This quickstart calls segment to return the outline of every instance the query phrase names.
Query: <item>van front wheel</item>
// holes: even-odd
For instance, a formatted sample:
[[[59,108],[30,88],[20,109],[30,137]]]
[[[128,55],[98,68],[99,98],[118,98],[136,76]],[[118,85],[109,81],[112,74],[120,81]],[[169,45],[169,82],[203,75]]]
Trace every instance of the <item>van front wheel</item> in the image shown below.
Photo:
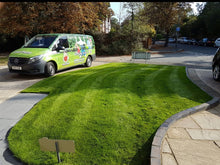
[[[56,70],[53,62],[48,62],[47,64],[46,62],[45,71],[45,75],[49,77],[49,76],[53,76],[55,74]]]
[[[90,67],[92,64],[92,60],[91,56],[88,56],[85,64],[86,67]]]

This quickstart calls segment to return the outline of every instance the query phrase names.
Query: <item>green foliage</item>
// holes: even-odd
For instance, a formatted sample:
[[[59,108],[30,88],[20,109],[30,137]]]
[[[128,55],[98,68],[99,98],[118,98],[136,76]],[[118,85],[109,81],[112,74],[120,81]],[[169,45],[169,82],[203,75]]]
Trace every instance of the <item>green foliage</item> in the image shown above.
[[[136,37],[132,42],[132,38],[130,34],[122,33],[121,33],[118,31],[112,31],[108,34],[100,33],[93,34],[96,46],[96,52],[97,56],[108,55],[126,55],[131,54],[132,50],[132,43],[135,43],[136,46],[141,43],[134,42],[136,41]]]
[[[10,52],[21,47],[24,43],[24,38],[22,37],[17,36],[13,37],[9,36],[10,35],[0,34],[0,52]]]
[[[162,34],[156,34],[156,40],[161,40],[163,38]]]
[[[220,36],[220,30],[219,32],[220,24],[219,16],[220,12],[220,2],[207,2],[202,12],[198,17],[198,19],[200,19],[205,22],[204,23],[205,26],[204,27],[206,31],[206,35],[211,36],[209,37],[213,38],[217,37],[216,38]]]
[[[117,31],[111,31],[111,32],[107,34],[99,33],[93,34],[96,46],[96,52],[97,56],[110,55],[127,55],[131,54],[132,50],[137,49],[143,49],[143,44],[138,37],[138,35],[131,36],[131,34],[121,33]]]
[[[178,23],[181,23],[183,19],[183,17],[184,19],[188,10],[189,12],[190,8],[189,3],[185,2],[145,2],[144,5],[144,9],[141,11],[141,15],[143,15],[148,23],[153,26],[157,26],[160,30],[163,30],[166,34],[166,41],[164,46],[167,46],[168,42],[168,38],[172,29],[172,27]]]
[[[193,16],[189,17],[189,19],[182,27],[181,34],[184,35],[191,37],[193,37],[199,39],[206,37],[210,38],[211,39],[215,39],[219,37],[220,35],[220,30],[219,32],[220,24],[219,16],[220,12],[220,2],[206,2],[206,3],[203,10],[200,9],[200,14],[196,17],[197,16]]]
[[[5,34],[12,36],[16,36],[18,35],[22,36],[29,35],[29,36],[41,33],[85,33],[85,31],[99,30],[99,28],[103,20],[107,17],[113,14],[111,9],[109,9],[109,2],[44,2],[40,3],[36,2],[4,2],[2,7],[0,11],[0,33]]]
[[[129,16],[127,19],[126,18],[120,27],[118,20],[117,22],[117,19],[112,19],[111,24],[112,22],[112,27],[111,32],[107,34],[97,33],[91,34],[94,36],[96,43],[96,51],[97,55],[126,55],[131,54],[131,52],[135,49],[146,49],[146,46],[142,43],[147,40],[148,37],[152,38],[155,34],[155,29],[151,26],[144,23],[138,18],[138,14],[134,17],[133,23]],[[132,23],[134,27],[134,29],[132,29],[132,28]]]
[[[65,153],[61,153],[62,164],[71,165],[78,165],[82,164],[91,165],[97,164],[104,165],[129,164],[149,164],[150,152],[153,135],[159,126],[168,118],[174,114],[188,108],[198,105],[211,99],[206,93],[202,91],[187,78],[185,72],[185,67],[173,66],[120,63],[113,63],[104,65],[61,74],[43,80],[26,89],[22,92],[49,92],[49,95],[41,101],[18,122],[11,130],[8,137],[9,146],[15,156],[22,160],[25,164],[48,164],[53,165],[57,163],[55,152],[42,152],[39,147],[38,139],[45,137],[52,139],[74,140],[76,145],[76,152],[73,154]]]
[[[109,2],[40,2],[42,3],[34,2],[2,2],[1,5],[3,5],[0,11],[0,39],[3,38],[7,40],[0,40],[0,51],[4,51],[13,50],[20,47],[24,44],[24,36],[26,35],[30,37],[30,38],[37,34],[41,33],[79,33],[84,34],[90,32],[99,31],[103,20],[107,17],[109,17],[113,14],[111,9],[109,9]]]
[[[197,20],[197,16],[193,15],[189,15],[185,20],[183,23],[183,25],[181,27],[181,32],[180,30],[181,36],[193,37],[191,38],[197,38],[196,33],[196,32],[198,29],[199,28],[194,28],[195,23]]]

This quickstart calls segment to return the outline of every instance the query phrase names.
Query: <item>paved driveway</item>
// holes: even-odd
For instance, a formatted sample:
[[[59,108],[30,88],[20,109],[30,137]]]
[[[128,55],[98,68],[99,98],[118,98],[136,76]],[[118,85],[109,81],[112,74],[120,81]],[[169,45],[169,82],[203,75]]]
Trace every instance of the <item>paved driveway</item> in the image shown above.
[[[45,78],[45,76],[41,75],[22,75],[15,73],[10,73],[8,70],[7,66],[0,66],[0,104],[9,98],[10,98],[18,94],[19,92],[28,87]],[[84,68],[79,66],[68,70],[57,73],[57,74],[61,74],[67,72]],[[105,64],[107,62],[94,62],[93,65],[94,66]]]
[[[21,75],[14,73],[9,73],[7,66],[0,66],[0,103],[1,103],[7,99],[14,96],[20,92],[22,90],[43,79],[43,77],[41,76],[33,76]]]

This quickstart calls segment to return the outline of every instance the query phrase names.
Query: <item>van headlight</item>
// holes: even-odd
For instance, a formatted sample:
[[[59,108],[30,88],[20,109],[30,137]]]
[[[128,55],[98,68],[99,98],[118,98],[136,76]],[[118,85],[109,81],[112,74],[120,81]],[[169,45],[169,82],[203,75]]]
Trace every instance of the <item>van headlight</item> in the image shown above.
[[[31,57],[28,62],[28,64],[34,63],[38,61],[43,58],[43,55],[38,55],[40,56]]]

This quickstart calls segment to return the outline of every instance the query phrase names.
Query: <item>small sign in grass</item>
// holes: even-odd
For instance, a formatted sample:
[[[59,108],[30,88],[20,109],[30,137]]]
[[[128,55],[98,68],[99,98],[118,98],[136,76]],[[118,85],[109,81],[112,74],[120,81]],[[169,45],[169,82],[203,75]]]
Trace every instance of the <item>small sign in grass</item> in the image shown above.
[[[159,126],[168,118],[174,114],[186,109],[208,101],[212,98],[206,94],[191,82],[187,77],[185,71],[185,67],[123,63],[113,63],[104,65],[80,70],[62,74],[51,77],[37,83],[22,92],[47,92],[50,94],[41,101],[16,124],[11,130],[8,139],[10,148],[16,157],[28,164],[56,164],[57,160],[56,153],[50,152],[44,152],[40,150],[38,139],[45,137],[52,139],[74,140],[75,144],[75,153],[61,153],[60,157],[62,164],[77,165],[92,165],[147,164],[149,163],[151,145],[153,136]]]

